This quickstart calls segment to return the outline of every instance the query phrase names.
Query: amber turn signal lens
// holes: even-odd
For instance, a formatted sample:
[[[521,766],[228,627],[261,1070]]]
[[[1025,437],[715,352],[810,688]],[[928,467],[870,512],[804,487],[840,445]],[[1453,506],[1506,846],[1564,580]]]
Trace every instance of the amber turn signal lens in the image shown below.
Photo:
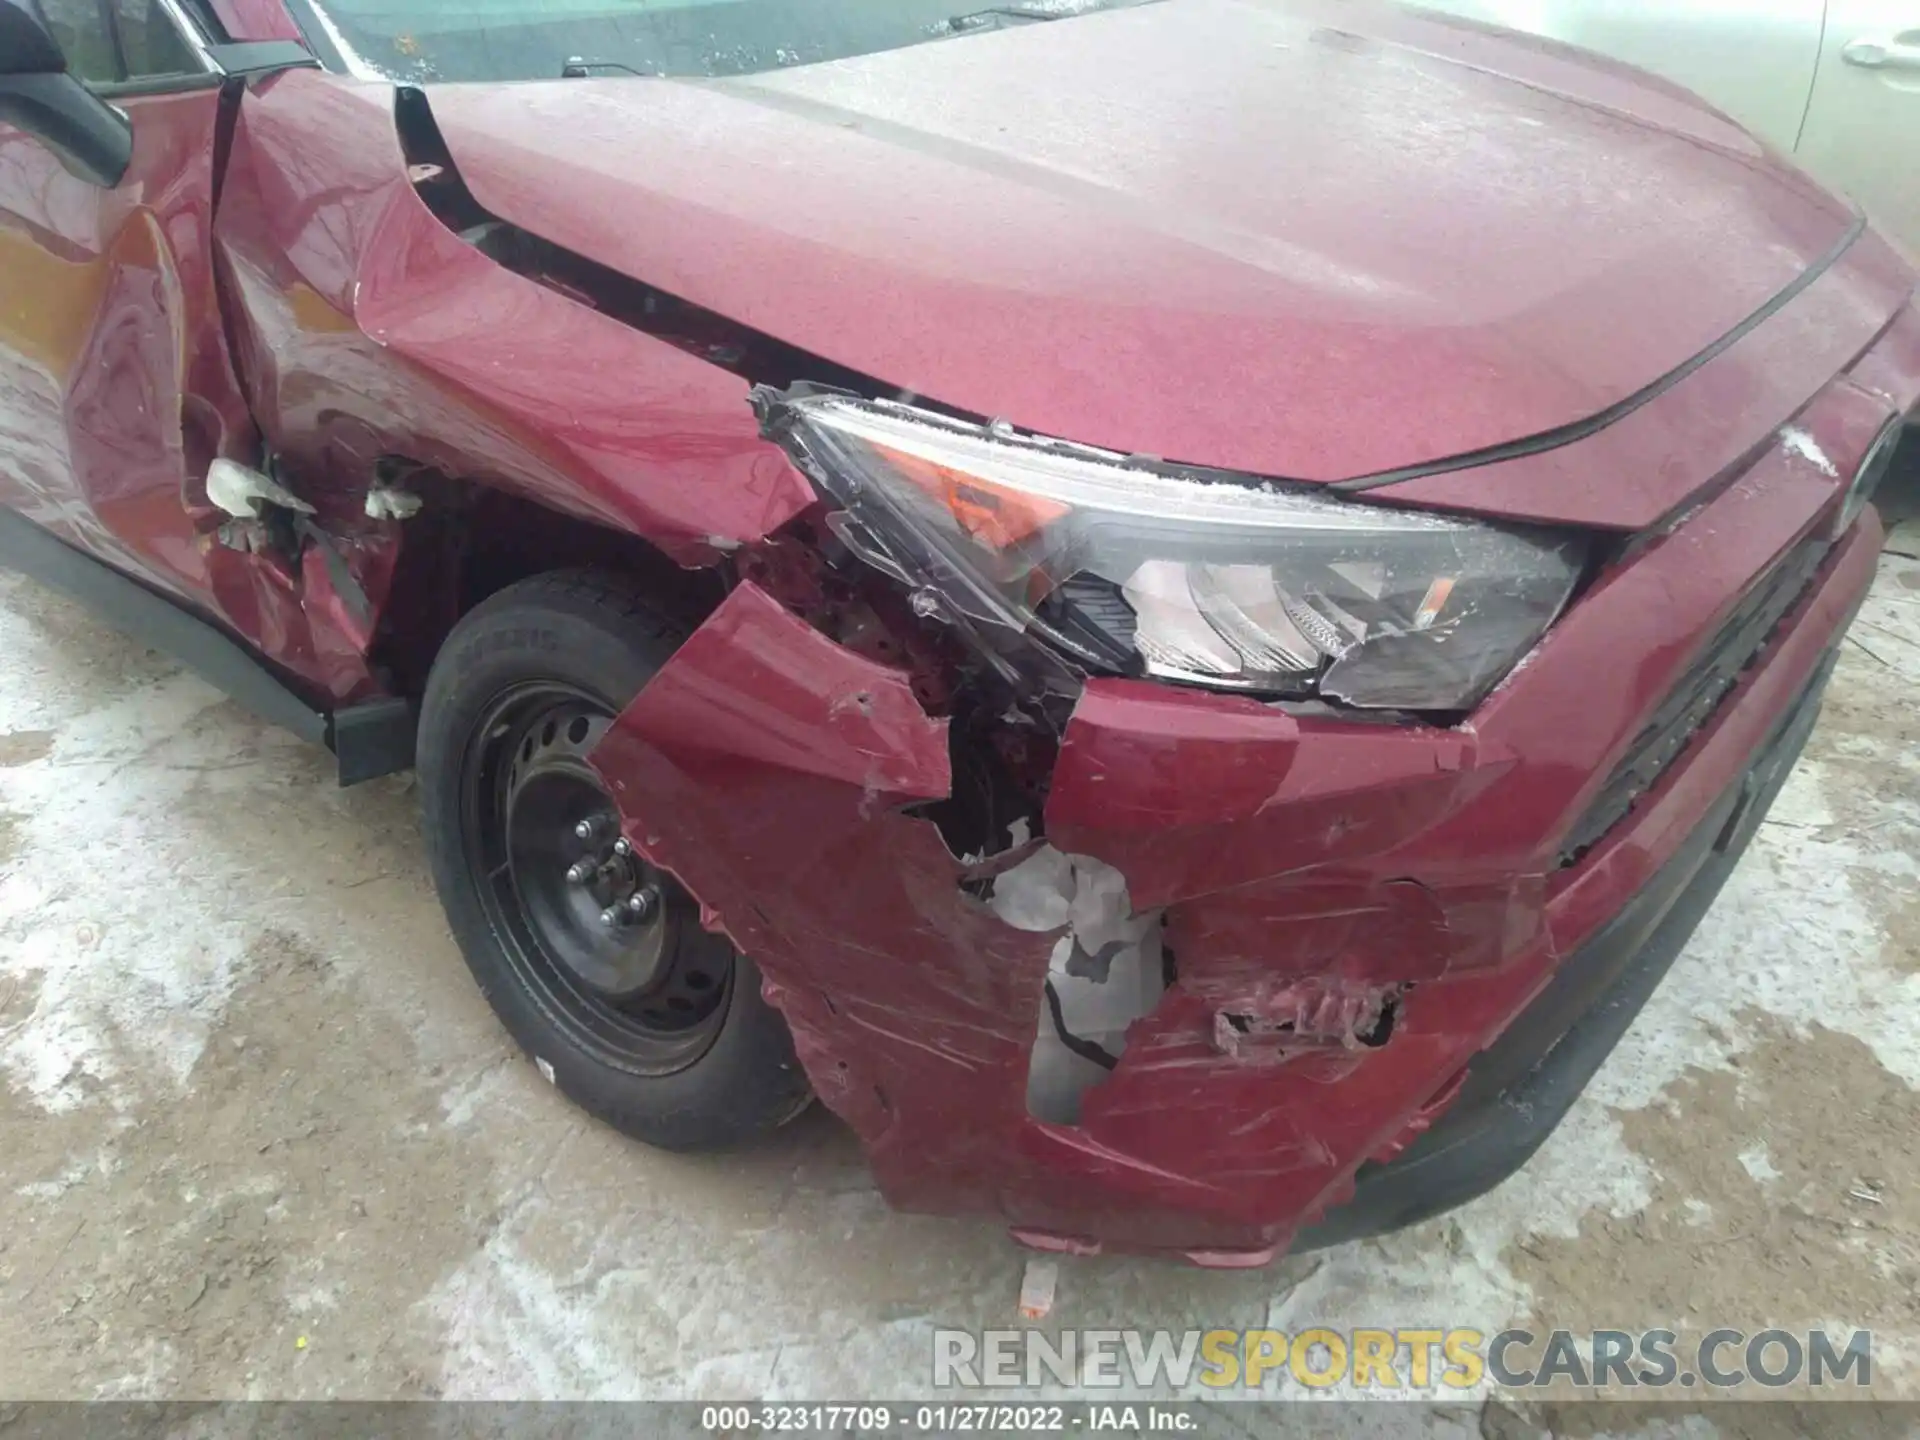
[[[980,477],[877,442],[869,443],[908,479],[946,507],[959,525],[977,542],[995,551],[1005,551],[1036,535],[1043,527],[1071,513],[1070,505],[1008,488]]]

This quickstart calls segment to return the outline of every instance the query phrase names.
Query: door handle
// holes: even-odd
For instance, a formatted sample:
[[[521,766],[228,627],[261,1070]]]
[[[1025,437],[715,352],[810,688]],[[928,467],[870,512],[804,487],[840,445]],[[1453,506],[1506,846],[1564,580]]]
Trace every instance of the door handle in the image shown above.
[[[1842,56],[1847,63],[1871,69],[1920,69],[1920,43],[1910,43],[1903,37],[1863,37],[1852,41],[1843,47]]]

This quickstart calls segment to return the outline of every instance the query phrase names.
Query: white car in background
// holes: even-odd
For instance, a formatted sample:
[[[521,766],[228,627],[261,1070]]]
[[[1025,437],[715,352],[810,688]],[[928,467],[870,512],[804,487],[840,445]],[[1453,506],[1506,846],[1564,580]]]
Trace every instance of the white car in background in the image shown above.
[[[1589,48],[1664,76],[1698,93],[1833,187],[1849,194],[1886,230],[1912,251],[1920,251],[1920,0],[1416,0],[1427,7]]]

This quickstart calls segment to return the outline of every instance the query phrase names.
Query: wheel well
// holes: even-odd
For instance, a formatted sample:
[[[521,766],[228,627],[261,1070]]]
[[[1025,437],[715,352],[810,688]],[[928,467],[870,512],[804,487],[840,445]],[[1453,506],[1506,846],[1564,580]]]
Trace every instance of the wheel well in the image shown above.
[[[479,483],[441,480],[423,512],[409,521],[373,658],[393,692],[415,701],[422,695],[433,662],[452,627],[479,603],[512,584],[550,571],[585,568],[605,569],[634,578],[658,607],[694,628],[721,602],[729,585],[720,569],[691,570],[680,566],[641,537],[587,521]]]

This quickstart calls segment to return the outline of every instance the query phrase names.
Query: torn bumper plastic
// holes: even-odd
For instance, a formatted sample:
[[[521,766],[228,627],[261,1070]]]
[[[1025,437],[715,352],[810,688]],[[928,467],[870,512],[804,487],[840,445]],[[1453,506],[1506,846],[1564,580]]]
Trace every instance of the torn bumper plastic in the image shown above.
[[[1112,679],[1088,683],[1066,732],[1045,813],[1046,847],[1124,878],[1131,917],[1159,912],[1173,980],[1127,1029],[1117,1064],[1082,1095],[1075,1123],[1039,1118],[1027,1096],[1050,970],[1076,922],[992,903],[993,882],[1046,851],[1034,843],[975,865],[952,856],[934,825],[904,811],[950,790],[947,729],[917,705],[904,674],[841,649],[752,585],[741,585],[621,716],[594,758],[623,808],[629,839],[701,897],[709,919],[756,959],[821,1098],[860,1133],[887,1197],[908,1210],[997,1213],[1025,1243],[1069,1251],[1117,1248],[1174,1253],[1207,1265],[1259,1264],[1353,1197],[1356,1171],[1406,1151],[1474,1079],[1473,1065],[1585,945],[1732,803],[1786,724],[1870,581],[1881,533],[1871,514],[1834,548],[1762,652],[1629,817],[1572,867],[1559,867],[1556,848],[1661,695],[1674,687],[1741,592],[1803,536],[1837,490],[1765,463],[1572,611],[1529,664],[1460,728],[1399,727],[1297,717],[1251,701]],[[1487,1184],[1531,1152],[1525,1144],[1488,1161]],[[1632,674],[1598,694],[1590,677],[1621,669],[1625,635]]]
[[[1685,843],[1628,905],[1560,965],[1551,983],[1489,1049],[1474,1059],[1456,1098],[1436,1122],[1391,1160],[1361,1167],[1351,1200],[1295,1237],[1295,1249],[1319,1248],[1416,1224],[1489,1191],[1524,1165],[1551,1134],[1654,992],[1729,878],[1798,758],[1813,728],[1838,651],[1829,655],[1740,783],[1722,795]]]

